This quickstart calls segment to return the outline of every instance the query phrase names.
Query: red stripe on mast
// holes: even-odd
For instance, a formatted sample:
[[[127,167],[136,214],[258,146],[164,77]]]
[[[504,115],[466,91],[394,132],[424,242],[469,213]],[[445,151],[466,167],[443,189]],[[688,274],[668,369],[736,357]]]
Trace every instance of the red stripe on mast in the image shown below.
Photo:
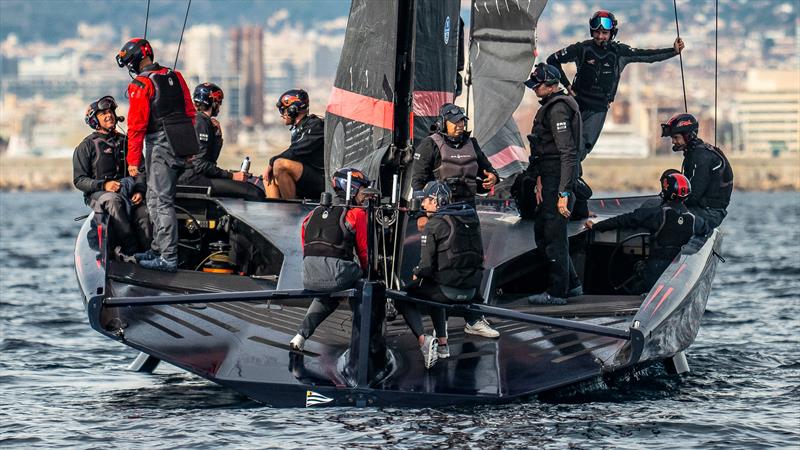
[[[368,124],[389,130],[393,130],[394,110],[394,106],[391,102],[370,97],[334,87],[326,111],[344,118]]]

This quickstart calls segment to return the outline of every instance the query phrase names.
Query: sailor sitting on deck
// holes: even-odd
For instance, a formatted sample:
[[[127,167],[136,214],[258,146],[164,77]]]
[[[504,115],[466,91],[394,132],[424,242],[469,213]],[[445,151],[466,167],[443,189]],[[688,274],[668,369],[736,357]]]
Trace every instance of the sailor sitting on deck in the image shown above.
[[[178,184],[211,187],[211,195],[227,196],[257,201],[263,199],[265,195],[263,190],[254,184],[247,182],[248,174],[244,171],[235,172],[223,169],[216,165],[221,152],[223,143],[222,129],[216,117],[219,113],[224,96],[223,90],[214,83],[204,82],[194,88],[193,101],[197,111],[195,126],[199,147],[199,153],[189,158],[190,166],[178,177]]]
[[[303,283],[305,289],[326,292],[334,292],[352,288],[368,269],[367,230],[367,214],[363,208],[349,208],[346,203],[348,198],[353,205],[360,205],[364,199],[363,191],[370,186],[370,181],[360,170],[349,168],[336,171],[332,178],[332,184],[338,200],[335,205],[320,205],[307,215],[302,224],[301,239],[304,254],[303,261]],[[339,298],[315,298],[309,308],[298,333],[290,342],[290,347],[296,350],[302,350],[305,342],[325,319],[336,310],[339,304]]]
[[[95,131],[84,139],[76,148],[73,155],[73,184],[84,193],[84,202],[96,212],[108,214],[114,239],[118,246],[115,250],[118,257],[129,256],[140,250],[149,248],[152,234],[148,213],[143,201],[146,188],[144,172],[135,177],[128,176],[125,164],[125,154],[127,146],[126,135],[116,132],[116,125],[125,119],[116,115],[117,104],[112,96],[104,96],[90,105],[85,114],[85,121]]]
[[[660,276],[686,243],[694,236],[707,235],[710,230],[705,220],[689,211],[684,202],[691,193],[691,185],[687,177],[679,173],[668,173],[662,178],[661,205],[640,207],[631,212],[596,223],[590,220],[585,222],[587,227],[596,231],[604,231],[622,228],[644,228],[650,231],[650,254],[644,266],[636,269],[638,278],[633,287],[634,292],[648,292]]]
[[[291,143],[288,149],[270,159],[269,164],[264,173],[265,190],[268,198],[280,198],[284,199],[305,198],[318,199],[325,188],[324,163],[324,121],[314,114],[309,114],[309,97],[305,90],[293,89],[281,94],[276,106],[285,125],[291,128]]]
[[[421,235],[421,260],[412,273],[414,282],[408,289],[409,295],[444,303],[473,303],[482,301],[478,292],[482,279],[484,257],[478,216],[474,208],[466,202],[451,203],[452,192],[446,183],[438,181],[431,181],[425,185],[424,190],[416,192],[415,197],[422,198],[422,205],[429,219]],[[438,358],[446,358],[450,356],[447,338],[446,316],[443,308],[429,308],[438,341],[425,333],[418,305],[410,302],[398,301],[395,306],[403,315],[413,334],[417,337],[427,369],[432,367]],[[498,337],[499,333],[479,314],[467,314],[464,333],[492,338]]]

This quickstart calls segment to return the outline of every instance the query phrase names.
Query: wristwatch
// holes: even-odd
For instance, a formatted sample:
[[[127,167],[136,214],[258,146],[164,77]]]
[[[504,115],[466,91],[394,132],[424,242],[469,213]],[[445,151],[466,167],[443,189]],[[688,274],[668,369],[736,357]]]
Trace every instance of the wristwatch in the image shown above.
[[[559,192],[559,194],[558,194],[560,198],[568,198],[570,196],[570,192],[566,191],[562,191],[564,192]]]

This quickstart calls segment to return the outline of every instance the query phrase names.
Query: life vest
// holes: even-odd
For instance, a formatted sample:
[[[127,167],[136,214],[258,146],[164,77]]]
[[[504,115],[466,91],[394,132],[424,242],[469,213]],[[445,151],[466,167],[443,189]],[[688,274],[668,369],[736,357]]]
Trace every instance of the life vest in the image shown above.
[[[146,77],[152,82],[154,89],[154,94],[150,100],[150,118],[148,122],[147,134],[163,129],[163,119],[175,117],[185,116],[185,103],[183,95],[183,91],[178,77],[174,71],[168,68],[166,73],[162,74],[152,71],[141,72],[140,76]]]
[[[117,134],[109,134],[95,133],[91,138],[91,142],[94,147],[94,158],[92,162],[94,178],[105,180],[118,180],[126,176],[125,171],[125,136]]]
[[[618,67],[618,56],[613,43],[609,43],[607,49],[599,48],[591,42],[582,46],[583,50],[577,65],[577,70],[573,85],[573,89],[580,98],[604,104],[606,106],[614,99],[619,78]]]
[[[440,218],[448,225],[450,231],[448,237],[437,249],[437,271],[434,278],[439,284],[459,288],[475,288],[480,286],[483,266],[483,249],[479,222],[476,215],[472,218],[450,215],[436,216]]]
[[[652,248],[650,257],[655,259],[672,260],[680,251],[681,247],[689,241],[695,233],[694,232],[695,216],[683,206],[679,209],[668,205],[662,206],[662,220],[660,228],[652,235]]]
[[[457,148],[453,146],[439,133],[433,133],[431,137],[439,150],[441,158],[441,165],[433,171],[438,180],[449,184],[453,192],[454,198],[463,198],[469,196],[474,197],[477,191],[476,177],[479,167],[475,150],[471,138],[466,139],[466,142],[461,147]]]
[[[531,133],[528,137],[531,145],[531,153],[534,158],[539,158],[542,160],[556,160],[560,159],[560,152],[556,146],[554,136],[547,119],[547,115],[552,107],[558,102],[565,102],[573,112],[570,122],[571,129],[576,148],[579,158],[582,150],[581,140],[582,128],[581,118],[578,105],[574,98],[562,93],[557,93],[549,96],[536,113],[532,128]]]
[[[343,206],[318,206],[312,212],[306,224],[305,233],[305,244],[303,248],[304,256],[319,256],[332,257],[352,261],[354,256],[355,233],[347,227],[346,222],[347,208]]]

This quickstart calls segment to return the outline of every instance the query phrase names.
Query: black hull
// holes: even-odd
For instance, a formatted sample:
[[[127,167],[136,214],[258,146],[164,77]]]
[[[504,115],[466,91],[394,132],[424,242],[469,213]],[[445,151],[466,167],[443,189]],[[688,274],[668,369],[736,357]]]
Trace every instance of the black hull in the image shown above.
[[[432,406],[506,402],[662,360],[688,348],[696,336],[717,265],[713,250],[722,245],[719,230],[697,249],[687,248],[670,266],[648,296],[622,295],[579,296],[563,307],[534,307],[511,296],[494,296],[491,303],[503,309],[548,318],[564,318],[578,330],[499,317],[490,319],[502,335],[496,340],[465,335],[462,318],[451,318],[448,323],[452,358],[439,361],[431,370],[425,370],[416,342],[401,319],[387,323],[383,333],[388,351],[388,372],[363,384],[344,370],[351,341],[353,316],[345,303],[323,323],[301,353],[289,349],[288,342],[295,333],[310,299],[278,298],[168,305],[114,306],[113,299],[209,292],[271,291],[297,288],[299,261],[296,245],[288,240],[308,207],[302,204],[226,202],[221,206],[248,224],[271,223],[270,229],[258,229],[271,242],[276,242],[284,256],[278,281],[242,277],[208,276],[185,270],[159,281],[158,276],[130,265],[106,261],[104,240],[91,235],[99,219],[88,218],[76,245],[76,270],[92,328],[110,338],[274,407],[333,406]],[[532,227],[526,222],[509,223],[507,215],[499,210],[482,212],[487,253],[486,292],[493,293],[498,285],[513,282],[513,276],[532,251]],[[593,208],[610,216],[638,207],[644,198],[596,201]],[[406,231],[404,260],[412,257],[415,231]],[[589,325],[617,331],[617,337],[584,331]],[[571,227],[574,240],[587,238],[576,222]],[[282,222],[264,222],[265,217],[282,217]]]

